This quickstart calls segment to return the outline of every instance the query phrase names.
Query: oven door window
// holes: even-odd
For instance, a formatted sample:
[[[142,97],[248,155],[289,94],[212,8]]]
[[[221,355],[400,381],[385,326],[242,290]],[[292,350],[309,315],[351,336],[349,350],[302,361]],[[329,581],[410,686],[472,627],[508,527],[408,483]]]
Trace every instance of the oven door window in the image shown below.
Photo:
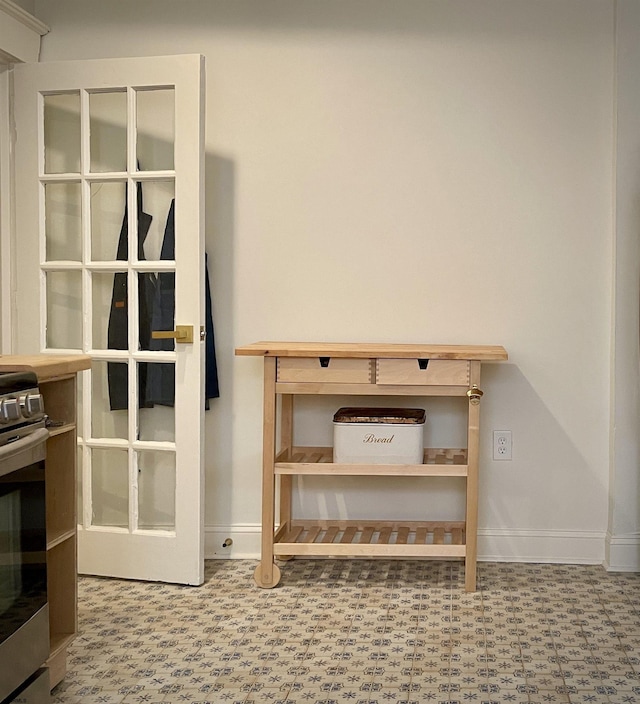
[[[39,462],[0,477],[0,643],[5,640],[36,613],[46,602],[46,540],[44,462]]]

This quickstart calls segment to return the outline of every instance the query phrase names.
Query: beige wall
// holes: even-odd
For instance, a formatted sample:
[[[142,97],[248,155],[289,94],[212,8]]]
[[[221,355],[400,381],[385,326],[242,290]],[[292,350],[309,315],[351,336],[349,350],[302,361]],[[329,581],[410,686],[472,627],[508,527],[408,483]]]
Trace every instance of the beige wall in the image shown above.
[[[35,12],[35,0],[12,0],[14,3],[31,14],[33,15]]]
[[[612,272],[614,5],[600,0],[398,0],[330,0],[123,2],[36,0],[36,15],[52,28],[42,43],[42,60],[202,52],[207,59],[207,224],[222,394],[207,418],[207,522],[213,535],[237,530],[249,551],[258,545],[261,373],[259,360],[233,358],[233,347],[260,339],[407,341],[503,344],[510,353],[510,363],[485,368],[481,443],[480,554],[497,558],[603,560],[608,513]],[[461,509],[456,489],[439,484],[425,498],[422,482],[380,482],[369,492],[357,481],[330,484],[307,483],[302,500],[307,512],[360,516],[451,514]],[[330,440],[328,420],[343,398],[304,404],[298,439]],[[426,404],[433,443],[461,441],[453,406]],[[514,461],[491,461],[491,431],[513,430]]]

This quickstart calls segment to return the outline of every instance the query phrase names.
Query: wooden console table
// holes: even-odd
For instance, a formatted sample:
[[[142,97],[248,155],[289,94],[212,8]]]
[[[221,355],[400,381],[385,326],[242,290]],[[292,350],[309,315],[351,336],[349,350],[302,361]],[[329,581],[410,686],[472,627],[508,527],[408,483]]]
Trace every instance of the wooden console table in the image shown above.
[[[236,355],[264,356],[264,394],[261,561],[253,575],[258,586],[270,589],[280,581],[280,570],[273,559],[288,559],[295,556],[333,556],[425,558],[456,557],[465,559],[465,589],[476,591],[479,416],[481,396],[480,373],[482,362],[507,360],[507,353],[502,346],[423,345],[419,344],[315,343],[259,342],[236,349]],[[468,396],[467,448],[425,448],[422,465],[333,464],[332,448],[293,446],[294,397],[299,394],[310,395],[318,394],[372,396]],[[464,521],[439,522],[427,521],[383,521],[299,520],[292,516],[292,479],[294,475],[323,475],[457,477],[466,477],[466,513]],[[280,498],[279,524],[276,531],[275,500],[278,487]],[[281,399],[280,423],[275,417],[278,395]],[[280,433],[280,448],[276,455],[277,425]]]

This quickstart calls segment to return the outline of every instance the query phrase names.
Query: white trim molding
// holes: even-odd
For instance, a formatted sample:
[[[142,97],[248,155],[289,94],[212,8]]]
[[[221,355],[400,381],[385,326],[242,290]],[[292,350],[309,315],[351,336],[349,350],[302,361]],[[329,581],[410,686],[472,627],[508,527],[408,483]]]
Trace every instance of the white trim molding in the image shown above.
[[[41,37],[49,32],[49,28],[11,0],[0,0],[0,64],[2,68],[0,76],[0,271],[2,282],[0,293],[0,352],[5,354],[11,352],[13,343],[12,328],[13,319],[12,304],[13,278],[14,274],[13,261],[13,231],[12,220],[13,194],[12,175],[13,169],[11,148],[13,133],[11,110],[12,101],[10,63],[37,62],[39,58]]]
[[[516,530],[500,529],[479,529],[478,534],[478,551],[479,559],[485,561],[510,562],[576,564],[603,564],[605,556],[605,533],[597,531]]]
[[[261,524],[237,524],[232,526],[224,525],[213,525],[205,527],[205,559],[259,559],[260,555]]]
[[[49,27],[11,0],[0,0],[0,11],[20,22],[21,24],[42,36],[49,32]]]
[[[10,0],[0,0],[0,58],[6,62],[37,62],[39,57],[41,37],[49,32],[49,27]]]
[[[13,123],[11,109],[11,79],[10,68],[5,65],[0,65],[0,354],[8,354],[12,352],[13,336],[12,332],[13,314],[13,285],[14,275],[13,254],[14,250],[13,243],[14,238],[12,220],[13,210],[12,165],[12,149]]]
[[[640,531],[623,535],[613,535],[607,532],[606,541],[606,555],[604,564],[608,571],[616,572],[640,572]]]
[[[567,531],[535,530],[521,531],[493,529],[480,529],[478,533],[478,560],[490,562],[555,563],[562,564],[603,564],[605,557],[605,533],[594,531]],[[205,559],[260,559],[260,538],[261,532],[259,524],[211,525],[205,528]],[[640,548],[640,536],[636,536],[636,559]]]

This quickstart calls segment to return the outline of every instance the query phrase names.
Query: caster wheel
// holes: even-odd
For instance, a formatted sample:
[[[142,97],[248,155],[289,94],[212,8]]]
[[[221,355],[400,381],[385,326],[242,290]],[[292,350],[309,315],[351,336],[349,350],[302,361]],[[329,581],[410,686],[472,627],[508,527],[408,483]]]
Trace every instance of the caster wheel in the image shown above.
[[[272,564],[271,579],[267,579],[266,574],[263,578],[263,566],[261,562],[257,567],[254,573],[254,579],[257,585],[262,588],[273,588],[279,583],[281,575],[280,569],[276,564]]]
[[[278,554],[277,559],[284,562],[287,562],[295,558],[294,557],[293,555],[279,555]]]

